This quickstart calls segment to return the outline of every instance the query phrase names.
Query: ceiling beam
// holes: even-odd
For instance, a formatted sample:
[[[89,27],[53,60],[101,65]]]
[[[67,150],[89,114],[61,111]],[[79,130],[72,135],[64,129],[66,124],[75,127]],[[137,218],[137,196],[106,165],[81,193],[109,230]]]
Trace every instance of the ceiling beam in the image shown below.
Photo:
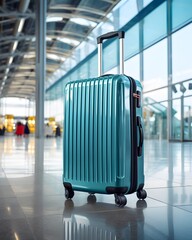
[[[105,16],[106,13],[103,11],[93,8],[80,5],[77,7],[72,5],[64,4],[55,4],[51,6],[50,7],[51,11],[52,9],[57,10],[69,10],[78,12],[82,11],[83,12],[95,14],[102,16]],[[64,14],[65,16],[65,13]]]
[[[18,36],[5,36],[0,38],[0,45],[2,41],[3,42],[8,42],[6,43],[17,41],[21,41],[23,40],[28,41],[35,40],[35,36],[33,35],[20,35]]]
[[[70,38],[70,37],[75,40],[78,40],[79,38],[84,39],[85,37],[85,35],[83,34],[77,33],[79,32],[74,32],[63,30],[47,30],[47,35],[48,37],[50,33],[50,35],[55,35],[61,37],[65,37]],[[73,37],[75,36],[78,38]]]
[[[35,18],[35,14],[33,13],[26,13],[28,12],[24,13],[16,11],[13,12],[12,10],[11,12],[9,11],[1,13],[0,12],[0,17],[4,18],[4,17],[8,18],[12,18],[14,17],[18,19],[21,18],[21,19],[23,18],[27,19],[25,18],[33,18],[33,19]]]
[[[101,19],[89,16],[88,16],[78,13],[74,12],[76,13],[63,13],[62,10],[50,10],[47,15],[50,17],[59,17],[66,18],[70,20],[70,18],[80,18],[85,19],[89,21],[95,22],[96,23],[100,23],[101,21]]]

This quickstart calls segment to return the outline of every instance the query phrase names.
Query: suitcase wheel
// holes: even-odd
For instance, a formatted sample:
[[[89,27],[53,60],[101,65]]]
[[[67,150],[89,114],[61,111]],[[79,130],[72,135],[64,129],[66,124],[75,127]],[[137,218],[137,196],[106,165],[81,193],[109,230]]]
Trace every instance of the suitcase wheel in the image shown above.
[[[137,191],[137,195],[138,199],[145,199],[147,196],[147,192],[143,189]]]
[[[124,195],[120,194],[119,196],[119,194],[115,194],[115,201],[116,205],[120,207],[124,207],[127,203],[127,199]]]
[[[97,200],[95,195],[94,194],[90,194],[89,196],[88,194],[87,201],[89,204],[93,204],[96,203],[96,199]]]
[[[72,199],[74,195],[74,191],[71,189],[69,189],[65,188],[65,195],[66,199]]]

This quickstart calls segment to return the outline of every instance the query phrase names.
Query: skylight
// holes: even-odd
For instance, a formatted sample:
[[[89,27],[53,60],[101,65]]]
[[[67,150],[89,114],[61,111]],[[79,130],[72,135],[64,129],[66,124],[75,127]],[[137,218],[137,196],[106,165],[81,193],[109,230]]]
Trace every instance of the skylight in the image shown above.
[[[55,54],[52,54],[48,53],[47,56],[47,58],[52,59],[56,61],[63,61],[66,59],[64,57],[60,57]]]
[[[98,23],[89,20],[89,21],[85,19],[81,18],[70,18],[70,21],[75,23],[78,24],[85,26],[88,26],[94,28],[97,24]]]
[[[71,45],[76,46],[80,43],[79,41],[67,38],[63,38],[59,37],[58,39],[57,37],[57,40]]]
[[[46,22],[55,22],[62,21],[63,18],[62,17],[54,16],[56,17],[52,16],[48,16],[46,20]]]

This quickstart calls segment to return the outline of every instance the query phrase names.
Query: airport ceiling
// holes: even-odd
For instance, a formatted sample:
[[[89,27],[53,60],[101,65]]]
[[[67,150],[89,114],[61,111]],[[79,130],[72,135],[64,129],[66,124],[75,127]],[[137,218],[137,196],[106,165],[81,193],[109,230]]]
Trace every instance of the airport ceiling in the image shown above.
[[[0,0],[0,98],[5,97],[19,97],[31,99],[35,99],[35,87],[36,83],[35,70],[35,65],[36,55],[35,51],[36,47],[35,34],[35,0]],[[47,0],[47,15],[46,54],[46,78],[48,79],[60,66],[65,60],[67,58],[71,56],[74,50],[81,42],[86,40],[92,30],[101,22],[105,21],[108,14],[120,0]]]

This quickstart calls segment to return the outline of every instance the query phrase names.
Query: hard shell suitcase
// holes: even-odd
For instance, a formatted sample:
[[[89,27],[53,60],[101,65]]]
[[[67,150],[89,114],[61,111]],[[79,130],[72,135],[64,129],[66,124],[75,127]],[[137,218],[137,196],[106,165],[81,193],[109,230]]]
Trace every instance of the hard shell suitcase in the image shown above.
[[[140,83],[132,78],[124,75],[123,72],[124,32],[112,32],[98,37],[98,59],[99,64],[98,69],[100,77],[75,81],[68,83],[65,88],[64,130],[64,141],[63,182],[65,189],[65,197],[68,199],[74,197],[74,190],[88,192],[92,194],[97,193],[114,194],[115,198],[115,203],[119,206],[123,206],[128,202],[124,194],[130,194],[136,191],[138,199],[145,199],[147,195],[144,189],[144,171],[142,113],[142,87]],[[114,38],[112,37],[119,37],[120,45],[120,70],[122,74],[111,74],[101,76],[102,70],[102,43],[104,39]]]

